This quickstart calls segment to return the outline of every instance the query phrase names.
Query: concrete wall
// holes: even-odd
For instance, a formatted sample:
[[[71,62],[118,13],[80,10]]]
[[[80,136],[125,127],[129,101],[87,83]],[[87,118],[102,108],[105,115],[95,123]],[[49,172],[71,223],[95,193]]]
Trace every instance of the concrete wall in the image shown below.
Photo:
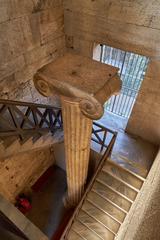
[[[154,143],[159,144],[160,142],[160,125],[158,124],[160,121],[160,96],[159,92],[160,86],[159,74],[160,58],[160,47],[159,43],[160,35],[160,14],[159,10],[160,6],[160,1],[149,0],[143,1],[136,0],[132,1],[128,0],[124,1],[108,0],[101,0],[97,1],[93,0],[64,0],[65,18],[65,25],[66,41],[68,49],[73,50],[81,54],[92,57],[94,42],[106,44],[110,46],[124,50],[133,52],[144,55],[149,56],[151,60],[147,73],[135,106],[132,113],[127,129],[128,132],[138,135]]]
[[[14,156],[8,158],[3,161],[0,162],[0,193],[8,200],[12,202],[16,201],[15,200],[15,197],[20,193],[26,191],[30,191],[30,188],[37,180],[49,167],[55,163],[55,160],[54,155],[51,149],[49,148],[43,148],[42,150],[34,151],[30,151],[23,153],[18,154]]]
[[[35,102],[57,104],[56,99],[45,98],[39,94],[33,85],[33,76],[36,71],[44,65],[52,61],[64,53],[65,49],[64,24],[64,14],[62,0],[1,0],[0,3],[0,98],[5,99],[26,101]],[[54,163],[54,158],[48,146],[47,148],[40,151],[33,151],[26,153],[22,153],[8,158],[4,161],[0,161],[0,191],[8,200],[13,201],[16,195],[27,187],[29,188],[37,179],[50,165]]]
[[[159,240],[160,238],[160,220],[159,222],[160,216],[160,183],[159,185],[160,179],[160,150],[155,160],[147,178],[138,196],[125,220],[124,225],[123,223],[121,227],[117,237],[115,238],[118,240],[152,240],[150,239]]]
[[[63,53],[65,48],[64,29],[64,18],[62,0],[9,0],[2,0],[0,3],[0,98],[7,99],[46,103],[48,100],[38,94],[33,85],[32,78],[33,80],[33,75],[39,68],[55,59]]]

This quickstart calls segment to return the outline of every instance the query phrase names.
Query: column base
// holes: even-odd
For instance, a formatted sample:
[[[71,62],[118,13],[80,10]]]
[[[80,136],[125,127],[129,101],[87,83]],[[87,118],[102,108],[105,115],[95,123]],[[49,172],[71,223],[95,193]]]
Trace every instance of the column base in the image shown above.
[[[70,199],[68,197],[67,192],[66,194],[63,198],[63,204],[66,209],[73,209],[77,206],[78,202],[77,204],[72,203]]]

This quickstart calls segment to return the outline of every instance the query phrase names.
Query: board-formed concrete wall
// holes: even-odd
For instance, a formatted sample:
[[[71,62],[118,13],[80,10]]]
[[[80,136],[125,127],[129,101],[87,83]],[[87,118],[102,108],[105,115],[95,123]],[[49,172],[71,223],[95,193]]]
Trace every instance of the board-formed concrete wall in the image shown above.
[[[56,104],[55,99],[47,98],[44,97],[39,94],[33,85],[33,76],[39,68],[52,61],[63,54],[65,50],[64,21],[64,14],[62,0],[1,0],[0,3],[0,99],[18,100],[23,101]],[[27,188],[29,188],[50,165],[54,164],[54,157],[49,146],[47,148],[36,151],[31,151],[27,153],[21,153],[17,155],[6,158],[4,161],[0,161],[0,192],[9,200],[14,202],[16,195]]]
[[[125,220],[124,225],[123,223],[121,227],[117,237],[116,236],[116,240],[152,240],[150,239],[159,240],[160,238],[160,220],[159,222],[160,216],[160,204],[159,206],[160,198],[160,163],[159,165],[160,159],[160,151],[159,151],[145,182],[138,196]]]
[[[127,131],[133,134],[137,135],[159,145],[160,141],[160,96],[159,92],[160,88],[160,73],[159,69],[160,63],[160,46],[159,42],[160,36],[160,14],[159,10],[160,6],[160,1],[149,0],[143,1],[135,0],[137,1],[123,0],[118,1],[116,0],[101,0],[97,1],[93,0],[64,0],[64,11],[66,42],[68,49],[73,50],[81,54],[92,57],[94,42],[99,43],[106,44],[113,47],[128,51],[130,51],[150,57],[150,62],[146,76],[141,88],[139,95],[128,124]]]
[[[44,65],[55,59],[63,53],[65,48],[64,27],[64,15],[63,11],[62,0],[2,0],[0,3],[0,98],[7,99],[47,103],[49,99],[40,96],[33,86],[33,74]]]
[[[18,154],[5,159],[2,161],[0,161],[0,194],[2,194],[8,201],[13,202],[15,201],[16,197],[19,193],[31,191],[30,190],[31,187],[37,180],[49,167],[55,163],[55,159],[54,154],[52,148],[49,147],[38,150],[34,151],[30,151]]]

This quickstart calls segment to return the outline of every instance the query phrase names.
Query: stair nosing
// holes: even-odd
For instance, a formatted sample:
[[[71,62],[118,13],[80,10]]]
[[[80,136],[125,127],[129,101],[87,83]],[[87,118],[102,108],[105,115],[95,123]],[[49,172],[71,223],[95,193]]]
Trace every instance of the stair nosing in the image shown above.
[[[93,229],[90,228],[89,226],[80,220],[80,219],[76,218],[76,221],[80,222],[83,225],[92,232],[97,235],[99,238],[103,240],[106,240],[98,234],[97,234],[97,232],[94,231]],[[77,216],[78,217],[78,216]]]
[[[123,198],[130,203],[132,204],[130,205],[132,205],[134,201],[130,199],[126,196],[121,193],[110,186],[109,185],[98,178],[96,178],[96,181],[101,184],[108,188],[116,194],[117,194]]]
[[[84,237],[78,232],[74,229],[71,228],[71,232],[72,231],[78,235],[78,236],[84,240],[88,240]]]
[[[145,176],[139,175],[141,177],[145,179],[146,179],[146,178],[148,174],[148,170],[147,169],[143,169],[145,168],[137,162],[132,161],[127,158],[127,157],[120,155],[117,157],[119,158],[118,161],[119,159],[122,163],[126,163],[130,165],[128,166],[131,166],[136,169],[145,171]],[[116,155],[112,153],[112,156],[115,157]],[[113,160],[115,163],[117,162]]]
[[[104,210],[96,204],[89,199],[87,197],[86,201],[87,201],[95,207],[107,215],[113,220],[116,222],[121,225],[123,222],[121,222],[110,214]]]
[[[119,181],[131,189],[137,193],[139,193],[140,189],[138,189],[129,184],[120,178],[118,177],[114,174],[113,174],[110,172],[104,169],[102,169],[103,172],[109,175],[114,178],[118,181]]]
[[[139,175],[134,172],[133,172],[127,168],[124,167],[109,159],[108,158],[106,162],[108,162],[112,165],[116,166],[116,167],[121,169],[129,173],[135,177],[136,177],[140,180],[144,182],[146,179]]]
[[[96,221],[100,224],[102,225],[110,232],[114,235],[116,236],[117,235],[114,231],[113,233],[113,230],[112,230],[99,220],[97,219],[92,215],[82,208],[84,207],[82,206],[81,210],[85,212],[85,213]]]
[[[111,204],[116,208],[121,211],[125,214],[129,213],[128,212],[124,210],[116,204],[106,197],[105,197],[101,194],[99,193],[95,190],[91,190],[91,192],[93,192],[100,196],[102,198],[107,201]]]

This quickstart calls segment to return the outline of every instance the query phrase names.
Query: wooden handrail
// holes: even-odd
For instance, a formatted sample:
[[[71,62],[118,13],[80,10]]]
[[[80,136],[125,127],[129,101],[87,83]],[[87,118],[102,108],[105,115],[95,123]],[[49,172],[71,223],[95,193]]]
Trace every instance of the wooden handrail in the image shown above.
[[[67,238],[69,231],[70,230],[74,220],[75,220],[84,202],[87,195],[91,189],[98,174],[102,168],[104,164],[105,161],[111,153],[112,150],[115,142],[116,140],[117,134],[115,131],[112,137],[108,146],[108,147],[104,153],[101,158],[94,174],[92,178],[86,187],[85,193],[84,194],[81,200],[78,205],[75,209],[72,216],[69,221],[66,227],[61,236],[60,240],[67,240]]]
[[[44,108],[49,108],[53,109],[51,108],[57,109],[61,109],[60,107],[54,106],[43,104],[35,103],[27,102],[17,101],[2,99],[0,99],[0,104],[8,105],[6,104],[8,104],[20,106],[34,106]]]

